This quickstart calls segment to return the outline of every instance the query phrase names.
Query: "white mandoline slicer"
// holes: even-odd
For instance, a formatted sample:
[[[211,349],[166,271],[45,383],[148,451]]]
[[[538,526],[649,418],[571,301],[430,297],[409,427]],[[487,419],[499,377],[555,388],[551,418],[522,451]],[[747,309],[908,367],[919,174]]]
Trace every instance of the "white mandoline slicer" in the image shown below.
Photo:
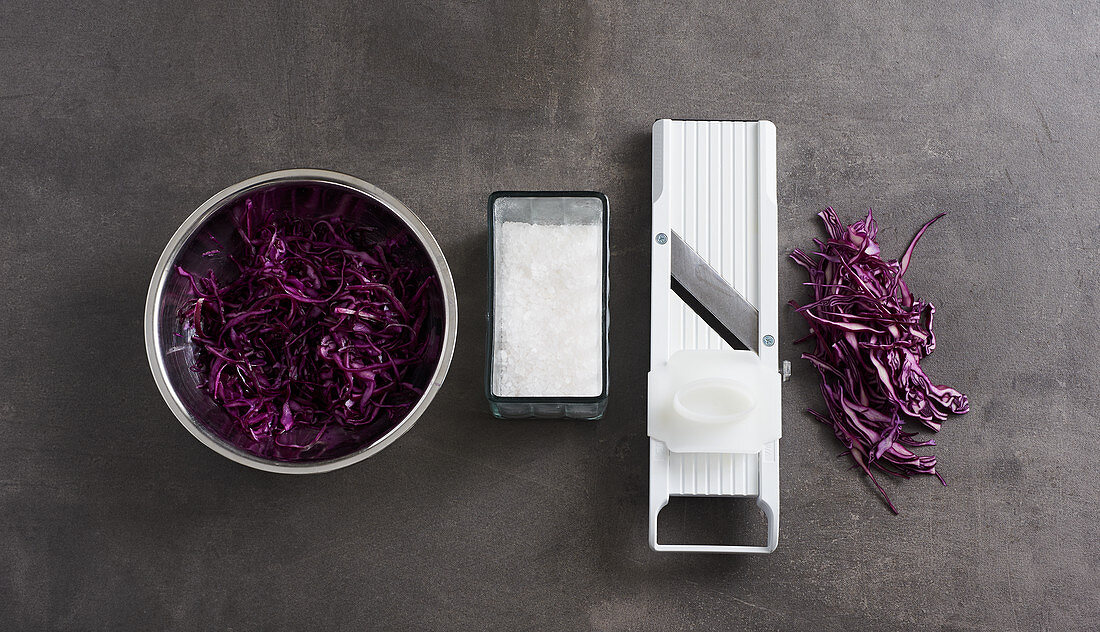
[[[660,551],[769,553],[778,546],[779,516],[778,446],[781,435],[781,376],[778,358],[778,267],[775,127],[771,122],[681,121],[662,119],[653,125],[653,185],[651,321],[651,363],[648,388],[648,433],[650,437],[650,493],[649,536],[651,548]],[[766,546],[660,544],[656,518],[671,496],[755,497],[768,520]]]

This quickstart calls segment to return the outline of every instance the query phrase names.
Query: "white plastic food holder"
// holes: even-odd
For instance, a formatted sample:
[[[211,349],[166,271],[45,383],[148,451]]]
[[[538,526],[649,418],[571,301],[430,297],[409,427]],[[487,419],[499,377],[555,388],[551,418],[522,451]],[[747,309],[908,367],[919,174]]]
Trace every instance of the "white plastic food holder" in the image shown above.
[[[778,355],[778,266],[775,126],[769,121],[684,121],[661,119],[653,125],[653,184],[651,322],[651,362],[648,387],[648,432],[650,439],[650,489],[649,544],[656,551],[735,553],[770,553],[777,547],[779,531],[779,440],[781,436],[781,376]],[[755,497],[768,522],[766,545],[662,544],[658,538],[658,514],[673,496]],[[675,271],[696,275],[673,291]],[[737,349],[727,342],[731,329],[736,337],[746,349]],[[687,296],[684,288],[701,290],[707,297]],[[728,325],[723,333],[711,326],[720,320]],[[721,292],[733,299],[727,306]]]

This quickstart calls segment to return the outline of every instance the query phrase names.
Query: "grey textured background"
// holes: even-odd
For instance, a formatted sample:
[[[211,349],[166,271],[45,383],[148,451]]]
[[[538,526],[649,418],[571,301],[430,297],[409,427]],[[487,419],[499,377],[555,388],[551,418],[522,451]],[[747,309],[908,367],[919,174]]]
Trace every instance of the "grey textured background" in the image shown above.
[[[1096,2],[637,3],[401,2],[88,4],[6,0],[0,4],[0,414],[0,626],[18,629],[738,629],[1093,629],[1100,628],[1097,376],[1100,213],[1100,8]],[[781,549],[766,558],[657,555],[646,547],[647,459],[644,413],[648,318],[649,127],[658,117],[772,119],[779,129],[780,248],[783,254],[820,233],[814,213],[830,203],[851,221],[870,205],[878,210],[885,252],[897,256],[922,221],[941,209],[950,214],[925,237],[908,277],[917,294],[936,303],[940,347],[926,365],[932,377],[970,394],[973,412],[947,422],[935,450],[950,487],[925,478],[888,486],[903,516],[890,515],[867,483],[838,459],[832,435],[800,412],[820,401],[813,372],[801,361],[784,393]],[[141,331],[143,299],[155,258],[182,218],[216,190],[258,172],[294,166],[326,167],[363,177],[404,200],[434,230],[454,268],[463,318],[452,372],[430,412],[397,444],[362,464],[328,475],[283,478],[234,465],[199,444],[172,418],[148,375]],[[590,188],[608,193],[612,203],[612,397],[607,417],[598,423],[492,420],[483,401],[484,201],[499,188]],[[796,361],[801,324],[783,310],[782,356]],[[803,297],[798,269],[781,260],[781,296]]]

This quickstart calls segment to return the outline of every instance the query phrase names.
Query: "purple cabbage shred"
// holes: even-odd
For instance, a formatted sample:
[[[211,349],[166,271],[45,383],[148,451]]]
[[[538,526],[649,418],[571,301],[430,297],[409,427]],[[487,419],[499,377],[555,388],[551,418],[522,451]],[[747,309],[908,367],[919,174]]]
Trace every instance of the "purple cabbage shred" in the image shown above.
[[[414,379],[422,365],[434,366],[439,354],[437,336],[432,334],[429,300],[439,281],[417,258],[420,246],[407,234],[386,235],[341,217],[304,218],[255,206],[250,198],[235,217],[234,227],[244,247],[225,256],[229,266],[200,276],[178,267],[177,272],[188,280],[193,298],[182,307],[180,317],[191,340],[200,387],[228,414],[223,427],[212,428],[238,447],[262,457],[283,461],[303,461],[342,455],[397,425],[421,397],[423,380]]]
[[[885,261],[875,240],[877,227],[870,210],[866,218],[846,227],[831,207],[821,213],[829,238],[824,242],[815,238],[816,251],[809,254],[797,248],[790,257],[807,271],[814,294],[813,301],[805,305],[790,302],[809,324],[810,334],[798,342],[816,340],[816,350],[801,355],[819,370],[826,412],[808,411],[813,417],[830,426],[856,465],[868,475],[893,513],[899,513],[873,474],[873,469],[904,478],[917,474],[933,475],[946,485],[936,469],[936,456],[915,454],[913,448],[936,445],[933,439],[923,440],[904,428],[910,421],[937,432],[949,413],[962,414],[969,410],[967,397],[951,387],[934,384],[920,367],[920,360],[935,350],[935,339],[932,329],[935,307],[914,297],[902,277],[910,264],[915,245],[928,228],[945,214],[938,215],[921,228],[899,261]]]

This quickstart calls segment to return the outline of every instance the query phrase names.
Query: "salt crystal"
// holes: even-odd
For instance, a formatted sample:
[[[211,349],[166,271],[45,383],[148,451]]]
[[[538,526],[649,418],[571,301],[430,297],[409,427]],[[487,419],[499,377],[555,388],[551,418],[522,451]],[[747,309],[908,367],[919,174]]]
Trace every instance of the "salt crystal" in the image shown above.
[[[494,307],[493,394],[502,397],[596,397],[603,392],[604,375],[603,267],[604,255],[603,227],[599,224],[540,224],[505,220],[494,229]]]

